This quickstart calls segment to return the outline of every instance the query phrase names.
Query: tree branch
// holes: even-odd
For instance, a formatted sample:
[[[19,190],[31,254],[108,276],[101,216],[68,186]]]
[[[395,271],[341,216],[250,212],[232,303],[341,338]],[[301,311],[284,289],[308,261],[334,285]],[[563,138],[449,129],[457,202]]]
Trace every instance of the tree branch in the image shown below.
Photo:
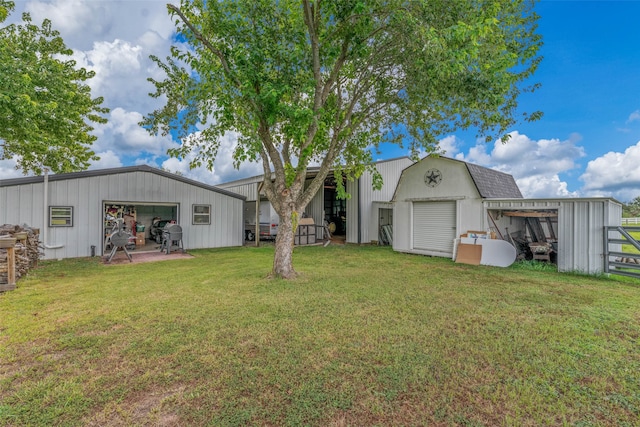
[[[203,35],[188,19],[177,6],[171,4],[167,4],[168,9],[179,16],[184,23],[191,31],[194,35],[196,39],[200,41],[203,45],[219,58],[227,75],[234,83],[237,88],[241,87],[241,82],[236,78],[232,72],[226,57],[223,53],[209,42]]]

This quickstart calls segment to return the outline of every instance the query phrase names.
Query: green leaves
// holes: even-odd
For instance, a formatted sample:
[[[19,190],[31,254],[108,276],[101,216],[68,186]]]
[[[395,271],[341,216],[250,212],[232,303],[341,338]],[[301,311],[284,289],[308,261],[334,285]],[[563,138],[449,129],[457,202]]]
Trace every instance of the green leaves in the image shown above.
[[[16,158],[17,165],[24,173],[33,172],[40,174],[44,166],[57,173],[86,169],[91,161],[97,158],[90,148],[96,137],[90,134],[93,129],[89,123],[105,123],[103,116],[109,110],[100,106],[103,98],[90,98],[90,87],[83,83],[93,77],[95,73],[76,68],[75,61],[64,59],[73,52],[66,47],[58,32],[52,29],[50,21],[45,20],[40,28],[32,23],[29,14],[23,14],[23,23],[0,27],[0,159]],[[0,23],[13,8],[12,2],[0,1]]]
[[[241,134],[235,159],[261,159],[266,174],[275,173],[275,182],[266,184],[267,194],[276,198],[275,187],[288,188],[303,181],[311,160],[320,163],[318,182],[293,194],[298,208],[303,207],[331,168],[338,168],[357,178],[372,161],[372,154],[382,142],[406,143],[413,152],[433,150],[439,137],[458,128],[476,127],[480,135],[505,136],[517,119],[537,120],[542,114],[516,115],[518,94],[536,89],[537,85],[522,86],[538,66],[541,38],[535,33],[537,16],[532,11],[532,1],[469,0],[339,0],[327,2],[308,0],[184,1],[178,6],[168,6],[181,36],[187,41],[186,47],[173,47],[171,58],[156,63],[168,74],[165,81],[154,83],[157,90],[152,96],[167,96],[166,106],[150,114],[144,122],[152,133],[177,130],[184,139],[196,126],[207,122],[207,128],[196,140],[183,141],[183,147],[172,154],[184,155],[194,150],[202,163],[213,166],[218,138],[230,130]]]

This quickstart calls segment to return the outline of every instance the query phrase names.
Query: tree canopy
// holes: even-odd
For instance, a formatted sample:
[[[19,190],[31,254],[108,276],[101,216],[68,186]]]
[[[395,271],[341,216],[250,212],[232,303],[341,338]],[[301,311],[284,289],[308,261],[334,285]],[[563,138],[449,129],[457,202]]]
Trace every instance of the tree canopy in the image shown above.
[[[106,119],[101,114],[107,113],[108,109],[101,107],[102,98],[91,99],[90,87],[84,83],[94,76],[94,72],[81,68],[76,68],[76,61],[66,58],[72,54],[57,31],[53,29],[49,20],[44,20],[41,26],[34,25],[29,14],[24,12],[21,24],[12,24],[0,27],[0,159],[15,158],[18,168],[25,172],[42,173],[42,168],[46,167],[56,173],[87,169],[90,161],[98,158],[90,148],[96,137],[90,133],[93,129],[89,122],[105,123]],[[0,25],[14,9],[14,2],[0,0]]]
[[[143,123],[152,133],[177,131],[183,137],[181,147],[170,152],[177,157],[192,156],[192,166],[213,166],[222,134],[232,131],[240,134],[234,156],[236,164],[249,159],[262,162],[265,177],[264,190],[281,219],[273,274],[292,277],[290,248],[297,219],[332,169],[337,176],[357,177],[369,168],[376,176],[371,160],[382,142],[402,143],[413,153],[435,149],[438,138],[458,128],[476,128],[482,135],[504,136],[518,119],[535,120],[541,113],[518,116],[517,99],[522,92],[535,90],[536,85],[525,83],[538,66],[541,37],[536,34],[536,19],[532,1],[474,0],[277,0],[225,1],[183,0],[179,6],[167,5],[183,42],[175,45],[168,59],[153,58],[166,73],[165,81],[152,81],[156,87],[155,97],[167,96],[165,106],[148,115]],[[309,164],[320,164],[319,172],[310,183],[305,183]],[[193,133],[197,125],[204,130]]]
[[[640,217],[640,195],[632,200],[626,203],[623,203],[623,212],[624,216],[629,217]]]

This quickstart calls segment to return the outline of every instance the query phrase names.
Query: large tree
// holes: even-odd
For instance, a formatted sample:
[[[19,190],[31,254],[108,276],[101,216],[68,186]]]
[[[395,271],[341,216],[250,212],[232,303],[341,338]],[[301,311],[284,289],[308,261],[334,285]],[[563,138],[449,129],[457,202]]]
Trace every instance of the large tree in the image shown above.
[[[165,81],[150,80],[157,86],[153,97],[167,96],[165,106],[148,115],[142,124],[151,132],[166,134],[176,129],[183,138],[181,146],[170,153],[177,157],[191,156],[191,165],[212,167],[223,134],[232,130],[240,134],[235,151],[236,166],[246,159],[263,163],[265,193],[280,217],[272,275],[288,278],[295,276],[292,260],[293,235],[299,216],[332,169],[337,176],[357,177],[368,168],[375,173],[371,158],[381,142],[405,144],[412,152],[431,151],[437,144],[437,138],[455,129],[474,127],[482,135],[505,135],[517,119],[517,98],[521,92],[535,90],[535,85],[525,85],[539,63],[540,36],[535,33],[537,19],[531,1],[477,0],[261,0],[229,1],[183,0],[179,6],[167,5],[177,27],[180,41],[165,60],[153,58],[166,73]],[[310,162],[321,164],[318,172],[307,186],[305,180]],[[529,121],[538,117],[539,113],[519,117]]]
[[[90,87],[84,83],[94,76],[94,72],[76,66],[76,62],[68,58],[74,52],[67,48],[59,33],[52,28],[50,20],[45,20],[41,26],[33,25],[29,13],[23,13],[21,23],[0,27],[0,159],[15,158],[17,165],[25,174],[30,172],[41,173],[44,167],[56,172],[67,172],[88,168],[90,160],[98,159],[90,148],[96,137],[90,133],[93,129],[89,122],[105,123],[106,119],[100,115],[109,111],[101,106],[102,98],[91,99]],[[14,2],[0,0],[0,25],[14,8]]]

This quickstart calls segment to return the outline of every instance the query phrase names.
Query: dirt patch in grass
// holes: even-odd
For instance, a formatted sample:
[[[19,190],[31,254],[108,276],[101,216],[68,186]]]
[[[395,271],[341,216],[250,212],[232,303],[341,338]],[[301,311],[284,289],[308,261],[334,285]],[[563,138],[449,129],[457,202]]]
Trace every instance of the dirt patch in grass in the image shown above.
[[[183,425],[178,415],[171,410],[173,406],[165,403],[169,401],[174,402],[180,399],[186,388],[185,386],[174,386],[168,389],[157,385],[149,389],[134,394],[117,403],[110,403],[83,422],[83,425],[95,427],[108,425],[117,427],[124,426],[136,425],[165,427]]]

